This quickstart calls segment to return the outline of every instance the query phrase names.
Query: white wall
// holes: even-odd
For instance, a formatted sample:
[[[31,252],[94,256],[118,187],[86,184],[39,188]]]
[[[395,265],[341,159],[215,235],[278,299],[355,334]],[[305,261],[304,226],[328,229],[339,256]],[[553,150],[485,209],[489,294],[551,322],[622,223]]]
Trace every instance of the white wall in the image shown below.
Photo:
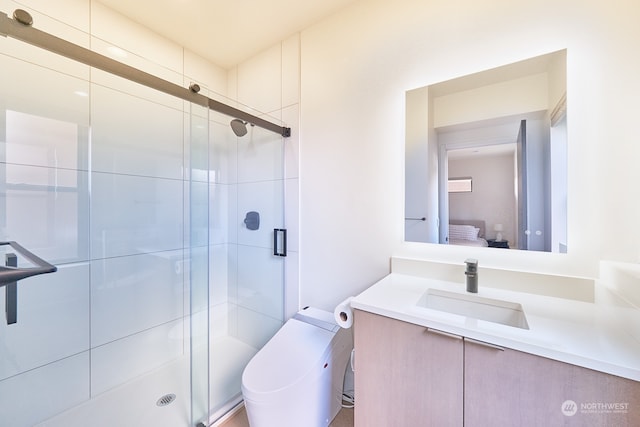
[[[634,123],[640,108],[635,101],[640,93],[640,58],[632,53],[640,36],[640,5],[633,1],[619,1],[615,5],[592,1],[529,1],[521,2],[464,0],[456,2],[441,0],[425,2],[407,0],[394,2],[366,0],[301,32],[301,290],[303,303],[331,307],[343,297],[360,291],[390,271],[388,260],[392,254],[459,263],[467,256],[475,256],[488,266],[595,277],[600,259],[635,261],[640,257],[640,229],[636,226],[640,205],[631,183],[640,181],[640,169],[634,166],[640,154]],[[566,48],[567,58],[569,151],[569,253],[565,256],[541,253],[491,252],[433,245],[403,243],[404,145],[404,97],[407,90]],[[611,223],[624,233],[611,233]]]

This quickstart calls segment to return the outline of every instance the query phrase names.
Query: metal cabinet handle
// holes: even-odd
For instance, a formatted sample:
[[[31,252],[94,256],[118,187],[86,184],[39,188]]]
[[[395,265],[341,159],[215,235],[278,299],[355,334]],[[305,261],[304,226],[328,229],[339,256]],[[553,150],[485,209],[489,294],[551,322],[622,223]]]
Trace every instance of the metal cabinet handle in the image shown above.
[[[9,246],[18,253],[37,266],[32,268],[17,268],[17,256],[13,253],[9,253],[5,254],[5,266],[0,266],[0,287],[5,287],[5,304],[6,320],[8,325],[17,323],[17,281],[40,274],[51,273],[57,271],[57,267],[43,260],[14,241],[0,242],[0,246]]]
[[[496,350],[503,351],[505,350],[504,347],[489,343],[465,337],[465,339],[464,337],[465,342],[469,342],[473,344],[477,344],[478,345]]]
[[[463,337],[458,335],[431,328],[427,328],[427,331],[431,333],[451,338],[460,340],[464,338]]]

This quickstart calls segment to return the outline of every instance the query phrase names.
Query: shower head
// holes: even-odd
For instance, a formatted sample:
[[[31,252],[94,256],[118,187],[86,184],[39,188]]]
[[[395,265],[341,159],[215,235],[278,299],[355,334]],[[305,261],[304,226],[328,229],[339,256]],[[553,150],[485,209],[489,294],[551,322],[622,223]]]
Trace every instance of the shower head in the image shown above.
[[[246,128],[247,123],[239,119],[235,119],[231,120],[230,125],[233,131],[237,137],[241,137],[247,134],[247,126]]]

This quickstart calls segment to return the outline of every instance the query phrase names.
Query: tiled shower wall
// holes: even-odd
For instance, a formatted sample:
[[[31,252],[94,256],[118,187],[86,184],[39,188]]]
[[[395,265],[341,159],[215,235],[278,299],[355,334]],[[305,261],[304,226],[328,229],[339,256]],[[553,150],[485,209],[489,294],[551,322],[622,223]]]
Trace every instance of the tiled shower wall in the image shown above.
[[[0,240],[15,240],[60,267],[57,273],[25,280],[19,288],[18,325],[0,325],[0,419],[18,420],[18,425],[28,425],[84,401],[183,354],[188,346],[184,319],[188,312],[188,285],[184,265],[188,244],[188,174],[189,106],[183,102],[13,40],[3,39],[0,47],[2,108],[8,110],[0,120],[0,162],[6,217],[0,227]],[[279,62],[242,64],[228,74],[188,51],[132,23],[95,2],[80,0],[15,2],[0,0],[0,10],[9,14],[18,7],[31,11],[36,27],[186,87],[193,80],[205,88],[205,95],[223,100],[215,93],[225,93],[228,85],[241,98],[243,83],[266,67],[276,69],[277,93],[259,92],[256,99],[245,94],[241,102],[261,108],[289,123],[297,123],[297,79],[284,85],[283,68],[298,73],[298,37],[267,54]],[[230,268],[212,268],[211,304],[237,304],[234,317],[218,324],[258,347],[265,339],[265,334],[256,334],[256,325],[265,325],[259,308],[242,301]],[[285,145],[287,204],[284,211],[290,235],[286,274],[289,285],[284,310],[288,313],[297,310],[297,135]],[[227,249],[232,240],[217,239],[215,233],[225,233],[223,225],[212,228],[211,260],[218,266],[233,264]],[[228,205],[210,209],[224,211],[215,221],[232,215],[229,187],[210,182],[210,191],[224,194]],[[30,129],[29,135],[11,133],[22,120]],[[211,138],[216,138],[215,124],[211,124]],[[223,139],[215,143],[220,147],[229,142]]]
[[[273,213],[283,208],[284,224],[288,231],[288,252],[283,272],[285,285],[283,293],[275,288],[275,280],[271,284],[274,290],[262,289],[266,282],[265,277],[274,277],[279,273],[275,271],[282,268],[280,262],[269,257],[271,233],[269,229],[257,234],[242,227],[238,227],[238,262],[237,293],[229,289],[229,302],[238,304],[232,308],[237,310],[237,330],[231,332],[240,339],[259,349],[282,324],[274,319],[290,318],[299,308],[298,273],[299,246],[298,242],[299,138],[298,130],[299,114],[299,80],[300,43],[299,36],[295,35],[275,45],[228,71],[228,95],[243,105],[248,105],[281,121],[291,128],[291,137],[284,139],[283,150],[284,170],[279,174],[273,172],[274,165],[282,159],[272,159],[274,151],[269,149],[269,141],[273,141],[273,136],[255,129],[254,134],[238,139],[238,168],[237,175],[238,195],[238,217],[244,217],[245,212],[257,206],[259,211]],[[284,195],[284,206],[275,206],[273,201],[281,190]],[[270,297],[257,301],[246,296],[261,293]],[[249,259],[258,260],[258,263],[245,263]]]

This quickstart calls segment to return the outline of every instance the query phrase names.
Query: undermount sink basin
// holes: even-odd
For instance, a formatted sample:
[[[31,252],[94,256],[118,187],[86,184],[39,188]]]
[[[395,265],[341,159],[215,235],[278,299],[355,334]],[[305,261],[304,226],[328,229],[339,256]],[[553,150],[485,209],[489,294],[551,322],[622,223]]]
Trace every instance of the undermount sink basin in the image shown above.
[[[437,289],[428,289],[418,301],[417,306],[419,307],[441,311],[486,321],[492,322],[523,329],[529,329],[525,314],[521,304],[500,300],[482,297],[471,294],[464,294],[445,291]]]

